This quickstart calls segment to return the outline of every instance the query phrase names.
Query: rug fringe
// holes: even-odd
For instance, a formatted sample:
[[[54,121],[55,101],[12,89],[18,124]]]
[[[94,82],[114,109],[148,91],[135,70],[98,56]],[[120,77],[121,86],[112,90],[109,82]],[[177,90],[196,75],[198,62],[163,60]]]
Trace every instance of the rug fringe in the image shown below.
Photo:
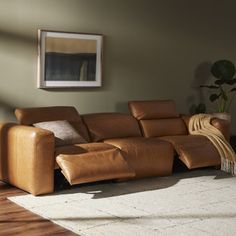
[[[236,176],[236,162],[234,161],[229,160],[225,158],[221,157],[221,170],[231,174],[234,176]]]

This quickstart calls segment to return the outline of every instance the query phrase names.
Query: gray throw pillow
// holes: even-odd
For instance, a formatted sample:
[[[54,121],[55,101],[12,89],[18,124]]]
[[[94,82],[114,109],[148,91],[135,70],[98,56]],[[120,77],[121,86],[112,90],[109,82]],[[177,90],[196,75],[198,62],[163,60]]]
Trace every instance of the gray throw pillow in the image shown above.
[[[69,122],[65,120],[60,120],[56,121],[53,121],[41,122],[33,124],[33,126],[47,130],[48,130],[54,133],[55,139],[55,146],[60,146],[76,144],[82,143],[86,143],[86,140],[81,136],[77,133],[77,132]]]

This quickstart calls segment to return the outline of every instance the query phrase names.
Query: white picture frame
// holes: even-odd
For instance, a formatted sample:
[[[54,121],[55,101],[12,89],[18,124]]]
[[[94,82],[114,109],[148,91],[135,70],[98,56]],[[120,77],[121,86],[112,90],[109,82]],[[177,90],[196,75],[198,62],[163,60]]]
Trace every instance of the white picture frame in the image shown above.
[[[102,52],[103,36],[99,34],[91,34],[67,32],[49,31],[40,29],[38,32],[38,65],[37,84],[37,88],[61,88],[84,87],[100,87],[102,83]]]

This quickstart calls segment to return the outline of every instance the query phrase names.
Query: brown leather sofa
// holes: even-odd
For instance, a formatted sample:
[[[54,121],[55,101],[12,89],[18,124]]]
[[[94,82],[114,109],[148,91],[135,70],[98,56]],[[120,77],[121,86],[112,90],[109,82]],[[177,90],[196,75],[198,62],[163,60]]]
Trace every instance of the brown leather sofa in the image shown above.
[[[129,106],[133,115],[116,113],[109,113],[89,114],[80,116],[74,107],[49,107],[16,109],[16,116],[20,124],[11,123],[1,124],[0,129],[0,179],[35,195],[49,193],[54,191],[54,175],[55,169],[61,168],[63,174],[71,184],[85,183],[109,179],[128,179],[153,176],[163,176],[172,174],[174,151],[178,153],[182,161],[190,168],[219,165],[219,155],[209,141],[202,137],[189,135],[186,126],[189,117],[182,117],[177,113],[174,101],[148,101],[146,102],[130,102]],[[65,120],[88,142],[55,147],[55,138],[53,132],[31,126],[37,122],[52,121]],[[215,119],[211,122],[223,132],[227,138],[229,125],[221,120]]]
[[[161,101],[134,101],[129,102],[129,107],[132,114],[139,122],[142,133],[144,137],[151,138],[157,137],[157,138],[171,143],[182,162],[190,169],[209,166],[220,166],[221,159],[215,147],[205,136],[199,135],[189,135],[188,130],[188,124],[190,117],[188,116],[181,116],[176,109],[176,104],[171,100],[163,100]],[[229,142],[229,123],[225,120],[221,120],[215,118],[210,122],[221,131]]]

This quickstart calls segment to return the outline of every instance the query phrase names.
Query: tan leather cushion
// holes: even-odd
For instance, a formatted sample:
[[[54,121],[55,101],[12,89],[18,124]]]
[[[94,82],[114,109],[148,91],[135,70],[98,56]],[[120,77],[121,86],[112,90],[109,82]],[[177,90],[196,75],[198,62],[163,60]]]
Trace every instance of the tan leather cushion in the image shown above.
[[[100,143],[87,143],[70,145],[57,147],[55,149],[55,169],[58,169],[59,167],[56,161],[56,157],[61,154],[70,155],[81,154],[89,152],[105,151],[106,150],[114,149],[114,146],[107,144],[99,142]]]
[[[184,122],[181,118],[171,118],[167,119],[147,120],[141,120],[140,123],[145,137],[157,137],[171,135],[184,135],[188,133],[187,128]]]
[[[136,137],[141,136],[141,133],[137,120],[130,115],[118,113],[99,113],[97,114],[93,114],[83,115],[82,117],[90,133],[90,136],[93,142],[101,141],[105,139],[115,138],[132,137]]]
[[[211,120],[211,124],[215,127],[220,130],[228,142],[230,141],[230,122],[227,120],[225,120],[217,118],[214,118]]]
[[[54,137],[52,132],[33,127],[16,124],[0,124],[0,132],[1,136],[0,143],[0,179],[35,195],[43,194],[53,192],[54,174]]]
[[[129,103],[129,107],[132,114],[135,118],[139,120],[146,119],[153,119],[170,118],[174,118],[179,117],[179,113],[177,111],[176,106],[174,101],[170,100],[156,100],[154,101],[130,101]]]
[[[111,150],[91,152],[83,154],[77,155],[66,155],[60,154],[62,155],[57,156],[57,162],[59,166],[60,166],[65,177],[71,185],[76,184],[105,180],[110,179],[115,179],[131,177],[135,175],[134,171],[130,168],[128,164],[118,149],[111,149]]]
[[[80,121],[81,119],[77,111],[74,107],[66,106],[53,106],[51,107],[44,107],[24,108],[18,108],[15,110],[15,114],[18,120],[21,124],[27,125],[31,125],[35,123],[46,121],[60,120],[75,121]]]
[[[69,155],[72,154],[80,154],[90,152],[103,151],[111,149],[114,149],[114,147],[115,146],[104,143],[98,142],[100,143],[87,143],[79,144],[64,146],[59,147],[55,148],[55,156],[57,156],[61,154]]]
[[[83,123],[79,114],[75,108],[70,106],[53,106],[51,107],[45,107],[23,108],[18,108],[15,110],[15,114],[20,124],[27,125],[31,125],[35,123],[49,121],[63,120],[67,120],[78,132],[86,141],[89,141],[89,137],[88,132],[84,124]]]
[[[216,119],[215,117],[211,119],[211,124],[216,128],[221,131],[221,132],[229,143],[230,139],[230,122],[227,120],[225,120],[217,118]],[[188,127],[191,116],[192,115],[181,115],[181,117],[184,121],[186,125],[186,127]]]
[[[79,143],[86,143],[86,140],[81,136],[78,133],[69,122],[61,120],[57,121],[51,121],[41,122],[33,124],[33,126],[47,130],[52,131],[55,137],[55,146],[59,146],[68,145]]]
[[[122,153],[126,158],[129,164],[135,171],[137,178],[143,177],[156,176],[163,176],[172,174],[173,158],[174,154],[173,148],[171,144],[167,142],[161,140],[149,138],[137,137],[135,138],[131,138],[113,139],[105,140],[104,142],[115,146],[122,150]]]
[[[176,151],[179,155],[179,157],[186,165],[189,169],[197,168],[201,167],[214,166],[220,165],[221,160],[219,155],[218,152],[214,146],[205,136],[199,135],[184,135],[182,136],[170,136],[159,138],[161,139],[170,142],[174,147]]]

